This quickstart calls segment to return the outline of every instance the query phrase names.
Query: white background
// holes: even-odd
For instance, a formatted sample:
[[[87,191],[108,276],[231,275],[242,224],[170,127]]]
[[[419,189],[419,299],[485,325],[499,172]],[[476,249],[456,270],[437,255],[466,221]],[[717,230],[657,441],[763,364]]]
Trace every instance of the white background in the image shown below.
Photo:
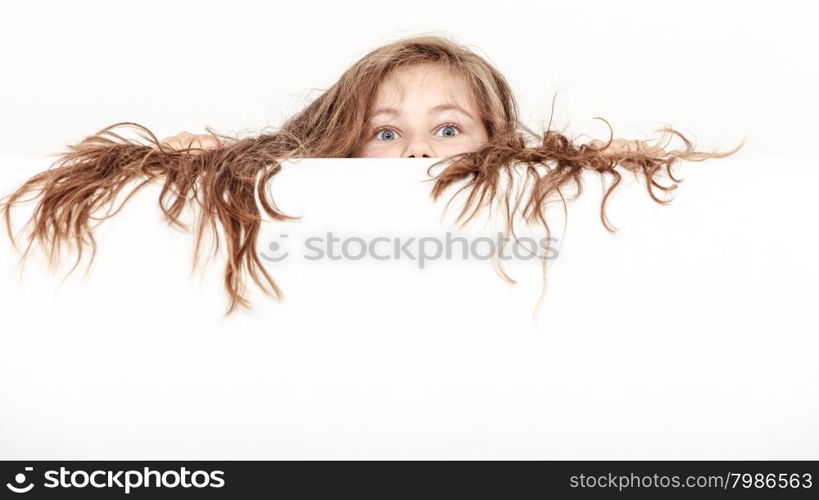
[[[0,150],[6,156],[44,155],[117,121],[137,121],[164,137],[183,130],[200,131],[208,124],[226,132],[251,132],[280,123],[337,80],[343,71],[368,51],[397,37],[419,33],[446,34],[476,49],[502,71],[515,90],[525,119],[534,127],[547,121],[553,96],[557,93],[556,126],[603,138],[609,131],[595,116],[607,118],[620,136],[644,137],[659,125],[670,124],[694,135],[705,148],[733,146],[744,136],[749,142],[744,156],[814,156],[815,126],[819,117],[815,88],[819,88],[819,69],[813,62],[819,38],[814,27],[817,12],[812,2],[783,0],[775,3],[691,1],[684,4],[648,1],[635,2],[513,1],[500,4],[468,1],[386,3],[382,2],[144,1],[124,6],[119,2],[81,1],[73,2],[0,2],[0,50],[2,54],[0,86]]]
[[[0,81],[0,185],[4,194],[49,163],[46,156],[115,121],[137,121],[163,136],[210,125],[221,131],[248,134],[280,124],[367,51],[397,37],[421,32],[447,34],[478,49],[509,78],[530,126],[546,121],[555,91],[557,126],[603,139],[607,131],[593,116],[608,118],[619,136],[642,137],[668,123],[695,136],[702,148],[729,147],[745,137],[748,146],[735,158],[682,166],[683,182],[672,205],[663,208],[648,200],[644,186],[629,181],[612,201],[611,218],[620,231],[609,235],[598,222],[599,180],[589,176],[585,195],[573,205],[537,324],[530,317],[538,290],[539,270],[523,264],[514,269],[519,285],[509,288],[486,263],[441,262],[422,271],[404,262],[306,263],[294,259],[272,270],[289,297],[283,305],[254,296],[257,310],[225,319],[220,262],[190,277],[191,237],[168,228],[161,222],[152,186],[99,229],[99,253],[88,277],[53,278],[33,259],[20,279],[9,243],[0,244],[0,270],[0,459],[135,458],[494,458],[644,459],[818,458],[816,297],[817,293],[816,169],[817,77],[809,3],[780,2],[773,8],[738,3],[623,3],[516,2],[482,7],[474,2],[353,3],[280,5],[266,2],[142,2],[127,8],[109,2],[31,3],[0,6],[3,77]],[[352,236],[438,234],[448,229],[420,183],[424,162],[313,160],[271,183],[278,200],[305,220],[286,229],[291,238],[330,228]],[[268,223],[260,247],[283,229]]]

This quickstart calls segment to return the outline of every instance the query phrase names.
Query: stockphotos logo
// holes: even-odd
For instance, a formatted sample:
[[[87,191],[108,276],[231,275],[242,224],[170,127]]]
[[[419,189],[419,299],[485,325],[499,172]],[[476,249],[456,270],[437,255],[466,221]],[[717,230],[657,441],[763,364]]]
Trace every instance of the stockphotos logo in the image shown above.
[[[130,493],[132,489],[141,487],[166,488],[222,488],[225,484],[223,470],[208,471],[199,470],[191,471],[183,467],[179,471],[173,470],[160,471],[145,467],[141,470],[96,470],[89,472],[82,470],[71,470],[61,466],[58,470],[47,470],[44,474],[45,481],[42,485],[46,488],[112,488],[123,489],[126,494]],[[36,485],[32,482],[26,484],[28,479],[24,473],[15,474],[15,484],[7,483],[7,488],[16,493],[26,493],[32,490]],[[32,472],[34,467],[25,467],[25,471]]]
[[[17,473],[14,478],[17,485],[8,482],[6,485],[12,492],[19,493],[26,493],[32,490],[36,486],[32,483],[27,483],[27,479],[25,473]],[[33,472],[33,467],[25,467],[25,472]]]

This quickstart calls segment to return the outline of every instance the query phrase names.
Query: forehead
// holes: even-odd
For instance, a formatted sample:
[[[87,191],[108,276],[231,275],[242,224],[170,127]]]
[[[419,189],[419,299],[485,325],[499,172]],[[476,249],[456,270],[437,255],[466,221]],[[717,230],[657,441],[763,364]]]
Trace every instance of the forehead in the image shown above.
[[[464,78],[452,72],[437,64],[425,63],[396,69],[385,78],[379,86],[375,98],[376,104],[395,104],[409,100],[423,100],[434,106],[443,102],[454,102],[466,107],[474,108],[474,102],[471,91]]]

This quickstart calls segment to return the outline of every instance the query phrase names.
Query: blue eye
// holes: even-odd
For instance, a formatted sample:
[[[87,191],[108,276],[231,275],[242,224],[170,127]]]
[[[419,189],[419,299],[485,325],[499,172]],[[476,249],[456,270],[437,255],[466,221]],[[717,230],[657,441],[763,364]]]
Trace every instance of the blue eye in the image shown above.
[[[383,129],[376,132],[376,137],[380,140],[389,141],[394,140],[397,135],[396,132],[390,129]]]
[[[460,134],[460,130],[457,126],[450,124],[442,126],[439,130],[442,134],[443,137],[452,137],[456,136]]]

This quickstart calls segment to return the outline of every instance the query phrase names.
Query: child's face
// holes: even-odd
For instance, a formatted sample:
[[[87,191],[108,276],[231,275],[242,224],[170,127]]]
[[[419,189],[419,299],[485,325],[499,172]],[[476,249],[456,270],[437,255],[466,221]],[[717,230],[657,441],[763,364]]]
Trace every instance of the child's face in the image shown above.
[[[396,70],[379,87],[372,109],[365,138],[355,157],[420,157],[443,158],[476,149],[488,141],[487,131],[479,116],[477,107],[464,80],[446,73],[439,65],[424,63]]]

